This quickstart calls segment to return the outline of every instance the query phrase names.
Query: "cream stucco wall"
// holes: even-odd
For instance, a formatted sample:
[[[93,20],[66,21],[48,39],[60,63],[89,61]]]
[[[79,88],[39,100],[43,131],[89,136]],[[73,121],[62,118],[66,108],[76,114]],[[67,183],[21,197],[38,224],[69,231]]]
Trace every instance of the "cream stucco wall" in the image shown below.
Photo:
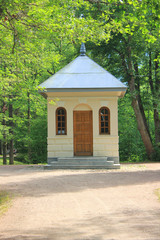
[[[80,96],[59,96],[59,101],[56,102],[56,105],[50,104],[50,101],[55,99],[55,96],[48,96],[48,158],[67,157],[74,157],[73,134],[73,111],[78,110],[76,111],[85,110],[92,110],[93,116],[93,156],[103,156],[119,158],[118,139],[118,114],[117,103],[118,97],[110,96],[95,96]],[[110,110],[110,135],[99,135],[99,109],[103,106],[107,106]],[[56,117],[55,115],[57,107],[64,107],[67,112],[67,135],[56,135],[56,120],[55,122]]]

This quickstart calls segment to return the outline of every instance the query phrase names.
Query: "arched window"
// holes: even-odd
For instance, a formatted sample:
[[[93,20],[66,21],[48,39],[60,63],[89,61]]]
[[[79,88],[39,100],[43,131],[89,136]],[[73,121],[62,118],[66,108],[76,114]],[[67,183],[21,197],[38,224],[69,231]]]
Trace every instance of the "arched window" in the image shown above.
[[[101,109],[100,107],[99,114],[99,134],[110,134],[110,110],[106,107],[102,107]]]
[[[59,108],[57,108],[56,113],[56,135],[66,135],[67,133],[67,117],[65,108],[61,107]]]

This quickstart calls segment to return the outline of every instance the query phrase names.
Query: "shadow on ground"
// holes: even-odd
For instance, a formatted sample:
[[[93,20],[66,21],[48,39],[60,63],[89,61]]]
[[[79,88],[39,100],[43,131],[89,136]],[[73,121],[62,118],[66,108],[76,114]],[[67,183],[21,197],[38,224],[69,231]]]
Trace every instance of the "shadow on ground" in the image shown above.
[[[17,234],[13,231],[8,231],[7,235],[12,237],[5,237],[5,235],[0,235],[0,240],[116,240],[123,239],[128,240],[133,239],[140,240],[138,239],[149,240],[159,240],[160,233],[159,222],[157,219],[159,219],[160,211],[153,211],[149,210],[146,217],[146,213],[143,210],[139,212],[129,212],[125,210],[125,212],[116,212],[112,215],[95,217],[94,218],[90,218],[83,220],[82,219],[73,224],[69,227],[65,227],[65,222],[63,222],[56,228],[53,224],[53,228],[46,228],[42,229],[30,230],[27,232],[22,232],[21,230],[19,234]],[[123,214],[126,215],[125,220],[122,216]]]
[[[48,176],[44,176],[42,171],[38,176],[33,176],[33,171],[31,176],[27,175],[27,176],[24,180],[20,178],[18,182],[14,181],[14,175],[11,181],[3,185],[3,186],[7,191],[23,192],[23,196],[30,196],[39,197],[44,195],[57,193],[76,192],[82,191],[86,189],[92,189],[116,187],[121,186],[138,185],[150,183],[160,182],[160,170],[156,170],[152,171],[147,170],[147,171],[122,172],[87,172],[83,174],[79,172],[77,173],[71,172],[71,174],[64,175],[66,174],[64,172],[58,176],[53,174],[50,171]]]

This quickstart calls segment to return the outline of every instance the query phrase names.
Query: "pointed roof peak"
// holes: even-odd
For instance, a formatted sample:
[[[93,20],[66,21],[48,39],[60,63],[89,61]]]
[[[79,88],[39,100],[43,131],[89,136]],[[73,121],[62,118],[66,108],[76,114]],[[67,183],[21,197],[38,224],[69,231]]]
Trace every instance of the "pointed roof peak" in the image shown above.
[[[85,44],[82,42],[80,50],[80,56],[85,56],[86,55],[86,51]]]

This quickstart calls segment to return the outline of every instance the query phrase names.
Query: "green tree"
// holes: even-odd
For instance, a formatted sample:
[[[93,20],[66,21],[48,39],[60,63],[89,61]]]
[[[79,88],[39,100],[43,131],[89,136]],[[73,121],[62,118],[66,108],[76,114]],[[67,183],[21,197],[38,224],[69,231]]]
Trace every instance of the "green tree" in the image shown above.
[[[125,82],[127,82],[131,96],[131,102],[135,113],[138,129],[141,135],[148,157],[150,157],[154,151],[154,148],[147,122],[144,102],[142,98],[144,85],[150,83],[151,91],[150,90],[153,106],[152,111],[154,111],[155,127],[155,132],[154,139],[156,139],[156,143],[159,143],[159,109],[158,105],[159,89],[159,54],[158,50],[159,40],[159,27],[160,9],[159,2],[155,1],[121,0],[96,1],[92,0],[87,0],[90,4],[90,11],[86,15],[96,21],[99,21],[99,25],[103,27],[103,31],[102,38],[99,39],[100,44],[106,44],[110,49],[108,54],[117,54],[118,58],[121,63],[121,68],[123,71],[123,78]],[[146,72],[147,80],[145,76],[141,77],[141,74],[144,68],[149,69],[148,66],[149,60],[146,64],[146,58],[150,59],[148,51],[151,47],[152,50],[152,71],[153,69],[153,64],[155,69],[155,75],[151,74],[151,70]]]
[[[68,5],[65,1],[34,1],[30,0],[26,1],[15,0],[11,0],[7,2],[1,1],[0,4],[0,29],[2,33],[2,38],[0,39],[1,47],[1,57],[0,76],[2,81],[0,82],[1,122],[1,127],[2,131],[1,138],[3,141],[3,154],[4,164],[6,164],[6,146],[9,145],[10,160],[10,164],[13,164],[13,146],[17,145],[21,151],[28,153],[27,161],[30,162],[32,159],[33,147],[33,139],[35,138],[32,133],[34,124],[43,114],[45,120],[46,110],[44,100],[38,95],[36,86],[62,67],[71,59],[76,51],[73,42],[73,34],[74,24],[73,19],[75,16],[75,9],[78,3],[76,2],[68,1]],[[73,7],[69,5],[73,3]]]

